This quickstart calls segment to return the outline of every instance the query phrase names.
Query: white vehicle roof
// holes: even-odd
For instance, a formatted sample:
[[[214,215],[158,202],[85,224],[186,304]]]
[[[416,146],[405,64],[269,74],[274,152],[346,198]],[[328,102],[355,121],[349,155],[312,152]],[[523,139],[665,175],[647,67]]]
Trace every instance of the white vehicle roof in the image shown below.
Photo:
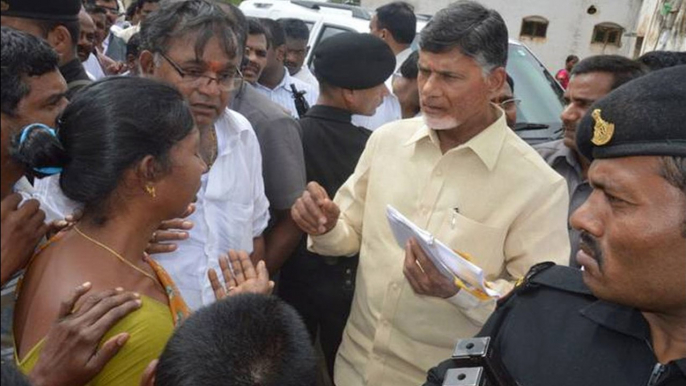
[[[349,6],[318,1],[284,0],[248,0],[242,2],[239,7],[248,16],[273,19],[290,18],[298,18],[308,23],[311,29],[312,25],[325,22],[335,25],[344,26],[352,30],[359,32],[369,32],[370,13],[360,7]]]

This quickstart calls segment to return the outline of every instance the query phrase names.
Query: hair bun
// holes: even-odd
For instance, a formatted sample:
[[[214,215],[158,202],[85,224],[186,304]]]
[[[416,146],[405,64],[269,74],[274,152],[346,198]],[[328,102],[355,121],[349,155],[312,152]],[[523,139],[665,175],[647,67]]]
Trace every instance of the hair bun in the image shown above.
[[[69,159],[59,139],[55,129],[40,123],[34,123],[24,127],[14,139],[13,147],[11,155],[18,162],[24,165],[28,174],[41,178],[47,176],[61,173]]]

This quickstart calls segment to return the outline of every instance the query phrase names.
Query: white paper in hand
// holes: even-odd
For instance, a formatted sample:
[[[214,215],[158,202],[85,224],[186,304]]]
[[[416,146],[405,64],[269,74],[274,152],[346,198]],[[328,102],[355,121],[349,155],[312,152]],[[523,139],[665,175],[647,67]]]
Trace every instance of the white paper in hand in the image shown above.
[[[489,288],[485,285],[485,281],[483,270],[466,259],[457,253],[440,241],[435,239],[431,233],[419,227],[408,219],[397,210],[390,205],[387,205],[387,219],[394,235],[400,247],[404,249],[410,238],[414,237],[417,241],[419,245],[440,272],[449,279],[453,280],[457,277],[465,284],[473,288],[481,291],[491,297],[497,298],[501,295],[496,291]]]

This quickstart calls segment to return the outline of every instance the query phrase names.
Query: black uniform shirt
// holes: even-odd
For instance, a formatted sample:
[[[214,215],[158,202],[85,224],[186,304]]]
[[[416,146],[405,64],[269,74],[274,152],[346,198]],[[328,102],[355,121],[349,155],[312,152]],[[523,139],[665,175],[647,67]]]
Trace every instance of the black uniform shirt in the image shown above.
[[[75,59],[63,65],[59,69],[67,84],[68,88],[67,98],[71,100],[75,94],[77,92],[84,87],[93,81],[88,76],[86,72],[78,58]]]
[[[524,284],[516,288],[511,295],[504,299],[478,335],[491,337],[495,354],[499,356],[510,373],[522,386],[669,386],[686,385],[686,357],[660,366],[651,347],[651,337],[648,323],[638,310],[595,298],[583,282],[581,271],[569,267],[536,265],[532,270]],[[426,385],[441,385],[446,370],[453,367],[450,359],[430,371]]]
[[[340,187],[352,174],[371,134],[370,130],[351,124],[351,112],[342,109],[320,105],[315,105],[308,110],[305,116],[298,121],[301,127],[307,181],[317,181],[326,191],[332,199]],[[306,236],[295,252],[281,270],[282,288],[297,282],[310,288],[318,285],[329,289],[320,291],[329,294],[341,294],[341,284],[349,293],[351,301],[358,255],[342,258],[321,256],[307,250]],[[349,309],[349,304],[345,306]]]
[[[305,116],[299,122],[302,128],[303,144],[307,178],[308,181],[316,181],[325,188],[332,199],[337,191],[353,172],[371,134],[370,130],[351,124],[351,112],[337,108],[319,105],[315,105],[309,109]]]

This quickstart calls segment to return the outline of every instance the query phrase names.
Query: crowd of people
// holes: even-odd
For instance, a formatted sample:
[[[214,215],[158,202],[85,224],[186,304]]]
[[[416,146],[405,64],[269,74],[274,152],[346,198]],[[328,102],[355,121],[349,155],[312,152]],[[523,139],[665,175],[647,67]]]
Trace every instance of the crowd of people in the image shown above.
[[[453,385],[457,362],[450,356],[458,339],[488,335],[493,351],[519,385],[632,385],[673,386],[686,384],[686,111],[686,52],[651,52],[636,60],[614,55],[570,56],[556,77],[565,89],[562,138],[532,146],[517,136],[517,85],[507,73],[508,32],[501,14],[474,1],[461,1],[438,12],[420,33],[417,51],[410,46],[416,34],[416,16],[411,5],[398,1],[378,7],[370,21],[370,33],[340,33],[324,40],[312,51],[312,68],[307,65],[309,29],[299,18],[272,20],[246,17],[236,6],[210,0],[136,0],[123,12],[117,0],[3,0],[1,129],[3,385],[318,385],[329,380],[338,385]],[[414,238],[400,247],[385,215],[390,205],[482,270],[492,297],[445,273]]]

